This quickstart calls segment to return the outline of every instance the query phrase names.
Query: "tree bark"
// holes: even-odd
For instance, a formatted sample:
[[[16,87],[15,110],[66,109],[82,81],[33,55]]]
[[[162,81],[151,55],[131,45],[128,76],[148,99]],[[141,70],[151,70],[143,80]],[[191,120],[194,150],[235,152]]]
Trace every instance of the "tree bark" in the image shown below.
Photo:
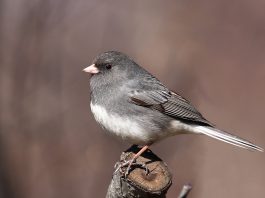
[[[172,183],[172,176],[168,169],[167,165],[149,149],[137,159],[136,164],[132,165],[132,166],[126,179],[123,172],[125,172],[128,167],[124,167],[119,171],[114,172],[111,183],[110,183],[106,197],[107,198],[140,198],[150,198],[148,197],[157,198],[165,198],[168,190]],[[116,167],[120,165],[125,161],[130,160],[140,149],[136,146],[131,146],[127,151],[123,152],[121,156],[120,161],[116,163]],[[145,164],[145,166],[142,165]],[[148,169],[148,171],[145,170]]]

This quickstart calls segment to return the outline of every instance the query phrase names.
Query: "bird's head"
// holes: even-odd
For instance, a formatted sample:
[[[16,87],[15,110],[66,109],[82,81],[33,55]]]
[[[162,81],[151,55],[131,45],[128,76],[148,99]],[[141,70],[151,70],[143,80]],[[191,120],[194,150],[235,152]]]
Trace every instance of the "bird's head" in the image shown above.
[[[92,74],[90,79],[91,87],[99,85],[104,85],[118,82],[121,83],[125,80],[128,80],[138,75],[143,69],[140,68],[131,58],[124,54],[120,52],[114,51],[109,51],[100,54],[93,60],[91,65],[85,68],[83,71]]]

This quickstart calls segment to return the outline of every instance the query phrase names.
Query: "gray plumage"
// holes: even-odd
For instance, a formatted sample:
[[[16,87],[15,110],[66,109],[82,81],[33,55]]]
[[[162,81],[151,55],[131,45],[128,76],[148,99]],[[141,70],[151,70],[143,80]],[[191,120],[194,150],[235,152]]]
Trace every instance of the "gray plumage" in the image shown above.
[[[97,121],[105,128],[113,134],[121,138],[134,144],[142,145],[151,144],[167,137],[183,133],[204,134],[208,136],[246,149],[263,151],[263,149],[247,141],[215,128],[211,123],[204,118],[192,104],[178,94],[171,91],[167,88],[157,79],[127,56],[119,52],[111,51],[100,54],[92,63],[99,71],[93,74],[90,79],[91,95],[91,109]]]

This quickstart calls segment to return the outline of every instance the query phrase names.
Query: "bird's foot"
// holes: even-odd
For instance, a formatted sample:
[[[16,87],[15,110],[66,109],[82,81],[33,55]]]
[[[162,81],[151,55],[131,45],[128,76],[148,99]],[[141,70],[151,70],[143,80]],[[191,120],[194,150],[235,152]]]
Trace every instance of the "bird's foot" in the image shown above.
[[[119,171],[123,174],[126,179],[127,177],[128,176],[132,166],[140,167],[141,168],[145,169],[146,174],[147,176],[150,172],[151,171],[147,168],[146,163],[136,162],[136,159],[133,158],[133,159],[121,162],[118,164],[116,164],[114,168],[115,168],[114,174],[118,171]],[[123,169],[125,167],[127,167],[125,172]]]

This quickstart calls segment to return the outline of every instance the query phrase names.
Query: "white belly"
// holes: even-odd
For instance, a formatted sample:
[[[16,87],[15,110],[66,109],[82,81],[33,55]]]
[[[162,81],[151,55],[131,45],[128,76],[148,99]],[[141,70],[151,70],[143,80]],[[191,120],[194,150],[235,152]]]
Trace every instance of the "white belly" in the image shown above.
[[[122,117],[116,114],[112,114],[108,113],[104,107],[90,103],[91,109],[92,112],[97,122],[107,130],[113,134],[114,134],[119,137],[134,144],[144,144],[147,142],[149,142],[151,137],[148,137],[149,132],[148,134],[133,118],[129,117]]]

